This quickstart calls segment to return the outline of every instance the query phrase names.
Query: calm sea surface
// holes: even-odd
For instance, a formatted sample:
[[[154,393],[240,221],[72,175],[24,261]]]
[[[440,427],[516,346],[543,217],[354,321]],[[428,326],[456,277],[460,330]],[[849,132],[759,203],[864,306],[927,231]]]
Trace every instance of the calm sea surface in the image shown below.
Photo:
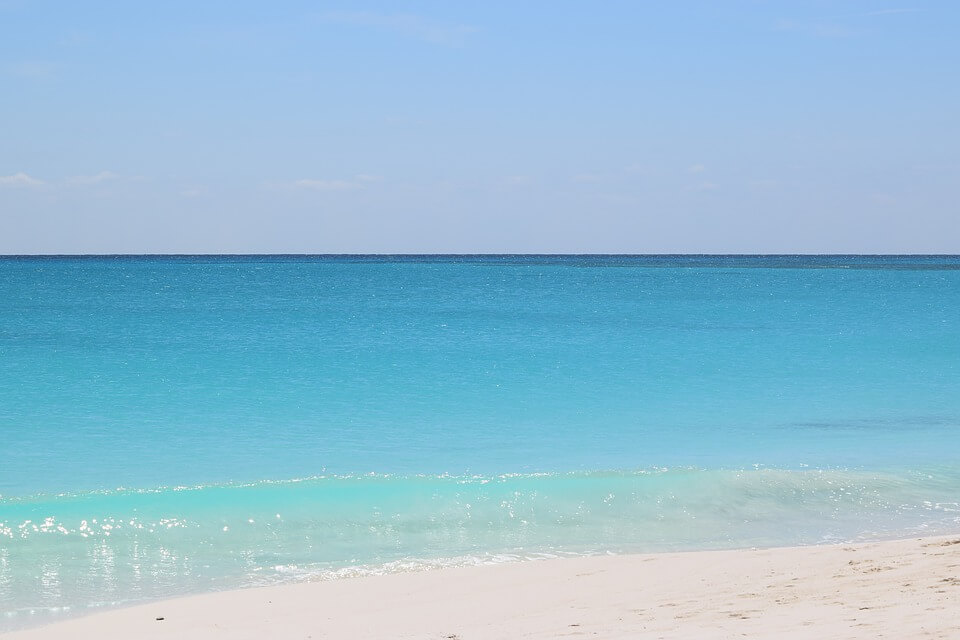
[[[960,531],[960,257],[748,257],[664,256],[260,257],[0,258],[0,631],[126,602],[201,591],[303,579],[570,554],[814,543]]]

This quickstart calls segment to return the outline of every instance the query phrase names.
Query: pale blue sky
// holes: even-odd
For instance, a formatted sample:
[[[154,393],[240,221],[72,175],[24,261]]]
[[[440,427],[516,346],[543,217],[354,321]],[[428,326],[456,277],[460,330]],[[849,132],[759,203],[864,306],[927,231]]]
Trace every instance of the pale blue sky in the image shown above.
[[[960,252],[960,2],[769,2],[159,2],[155,3],[0,0],[0,253],[324,252]]]

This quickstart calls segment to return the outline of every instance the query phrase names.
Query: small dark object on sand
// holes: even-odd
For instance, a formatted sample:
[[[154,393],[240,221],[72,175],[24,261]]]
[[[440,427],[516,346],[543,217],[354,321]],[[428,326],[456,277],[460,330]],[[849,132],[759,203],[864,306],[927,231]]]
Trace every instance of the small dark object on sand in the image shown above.
[[[156,621],[162,621],[166,618],[162,617],[156,617]]]

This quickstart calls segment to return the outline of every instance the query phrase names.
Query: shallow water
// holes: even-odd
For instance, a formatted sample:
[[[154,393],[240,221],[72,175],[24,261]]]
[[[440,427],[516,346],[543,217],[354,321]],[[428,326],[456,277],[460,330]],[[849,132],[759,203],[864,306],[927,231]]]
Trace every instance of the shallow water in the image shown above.
[[[276,257],[0,258],[0,629],[118,602],[295,579],[568,554],[813,543],[960,530],[960,259],[953,257]]]

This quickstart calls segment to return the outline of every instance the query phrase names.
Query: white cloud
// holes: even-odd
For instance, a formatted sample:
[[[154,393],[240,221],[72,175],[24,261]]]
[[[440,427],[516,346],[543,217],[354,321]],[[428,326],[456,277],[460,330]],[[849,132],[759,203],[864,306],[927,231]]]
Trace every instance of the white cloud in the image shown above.
[[[582,184],[589,184],[612,183],[642,176],[649,176],[654,173],[655,167],[649,164],[633,163],[619,168],[608,168],[598,172],[585,172],[574,175],[570,177],[571,182]]]
[[[408,37],[436,44],[449,45],[461,45],[468,34],[478,31],[476,28],[464,25],[444,23],[409,14],[388,14],[364,11],[360,12],[352,12],[334,11],[319,15],[321,21],[370,27],[393,32]]]
[[[606,176],[598,174],[583,173],[572,176],[572,181],[576,183],[587,184],[592,184],[604,182],[608,179]]]
[[[77,176],[71,177],[66,180],[67,184],[76,185],[90,185],[97,184],[119,178],[120,176],[110,171],[102,171],[97,174],[88,176]]]
[[[701,173],[705,171],[706,167],[702,164],[696,164],[692,165],[687,169],[691,173]]]
[[[321,191],[337,191],[352,190],[360,188],[360,184],[356,182],[344,180],[329,180],[307,179],[296,180],[294,185],[303,188]]]
[[[0,176],[0,187],[35,187],[42,186],[44,182],[29,175],[23,172],[19,172],[15,174],[7,176]]]
[[[366,185],[379,179],[377,177],[365,174],[361,174],[349,179],[301,179],[293,182],[294,187],[318,191],[349,191],[362,189]]]

